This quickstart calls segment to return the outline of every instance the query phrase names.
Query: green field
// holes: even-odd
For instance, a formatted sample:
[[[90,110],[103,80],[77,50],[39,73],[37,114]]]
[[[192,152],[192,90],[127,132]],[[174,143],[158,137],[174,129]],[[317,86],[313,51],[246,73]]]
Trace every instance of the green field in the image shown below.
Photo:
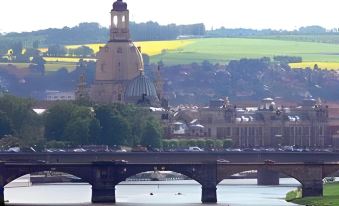
[[[339,206],[339,182],[335,182],[337,183],[329,183],[324,185],[324,197],[313,197],[301,198],[297,198],[300,194],[300,192],[293,191],[288,193],[286,197],[286,201],[287,200],[294,203],[302,205],[322,206]]]
[[[225,64],[232,60],[238,60],[242,58],[255,58],[279,56],[281,55],[288,56],[299,56],[303,58],[303,63],[291,64],[291,68],[304,68],[309,67],[313,68],[315,63],[322,69],[326,68],[339,70],[339,44],[331,43],[308,42],[297,40],[260,39],[240,38],[205,38],[203,39],[177,40],[171,41],[139,42],[135,44],[142,46],[142,51],[150,56],[150,60],[153,64],[161,61],[168,65],[200,63],[206,60],[215,63]],[[75,57],[57,58],[47,57],[46,71],[54,71],[61,67],[65,67],[69,70],[74,69],[76,63],[80,58]],[[88,44],[86,45],[94,48],[102,44]],[[82,45],[67,45],[70,47],[80,46]],[[21,69],[24,65],[18,65]]]
[[[271,57],[279,55],[296,56],[301,56],[305,62],[339,62],[339,44],[314,43],[312,42],[291,41],[281,40],[259,39],[237,38],[212,38],[210,39],[194,39],[191,44],[186,45],[178,50],[164,52],[151,58],[151,62],[157,62],[161,60],[166,64],[182,64],[195,62],[199,63],[204,60],[208,60],[213,63],[226,63],[232,60],[243,58],[259,58],[264,56]]]

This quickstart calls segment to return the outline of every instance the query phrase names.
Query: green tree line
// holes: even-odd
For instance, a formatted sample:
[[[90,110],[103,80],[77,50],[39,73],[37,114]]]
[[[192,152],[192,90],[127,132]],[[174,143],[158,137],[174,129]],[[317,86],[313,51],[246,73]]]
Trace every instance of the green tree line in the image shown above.
[[[52,28],[48,29],[29,32],[18,33],[14,32],[0,36],[0,52],[2,49],[1,39],[7,42],[11,41],[16,42],[20,41],[24,43],[24,48],[35,48],[35,46],[46,47],[53,45],[85,44],[107,42],[109,35],[109,29],[100,25],[97,23],[90,23],[80,23],[79,25],[72,27],[65,27],[61,29]],[[182,35],[197,35],[201,36],[205,34],[205,28],[204,24],[180,25],[173,24],[165,25],[160,25],[156,22],[151,21],[144,23],[138,23],[130,22],[130,28],[131,36],[133,41],[169,40],[173,40]]]
[[[0,100],[0,145],[17,146],[29,146],[38,145],[42,147],[47,145],[52,146],[59,145],[66,146],[89,145],[107,145],[111,146],[116,145],[133,146],[137,145],[150,146],[158,148],[162,147],[162,128],[160,124],[152,115],[148,110],[130,105],[115,104],[90,106],[84,106],[76,102],[60,102],[56,103],[47,110],[41,116],[33,111],[34,100],[28,99],[24,99],[8,95],[4,95]]]

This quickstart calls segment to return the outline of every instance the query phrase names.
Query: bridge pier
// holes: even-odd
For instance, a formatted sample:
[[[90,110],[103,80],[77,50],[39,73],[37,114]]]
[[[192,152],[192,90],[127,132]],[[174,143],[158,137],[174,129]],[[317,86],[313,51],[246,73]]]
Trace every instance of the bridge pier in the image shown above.
[[[260,185],[279,185],[279,173],[274,171],[272,171],[265,169],[260,169],[258,170],[257,171],[257,184]]]
[[[323,196],[323,182],[321,178],[320,180],[306,181],[302,183],[302,197],[310,197]]]
[[[115,190],[115,185],[110,185],[112,186],[98,187],[92,186],[92,203],[116,203]]]
[[[203,184],[202,189],[202,195],[201,199],[202,203],[217,203],[217,187],[215,186],[210,185],[208,186],[204,186]]]

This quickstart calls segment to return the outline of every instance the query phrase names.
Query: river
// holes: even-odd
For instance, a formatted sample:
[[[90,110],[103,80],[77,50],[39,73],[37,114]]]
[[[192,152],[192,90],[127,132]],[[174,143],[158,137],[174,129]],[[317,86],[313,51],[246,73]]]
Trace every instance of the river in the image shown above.
[[[186,181],[143,182],[126,182],[121,184],[116,187],[117,206],[162,206],[181,205],[188,206],[201,205],[200,199],[201,197],[201,187],[198,183],[188,180]],[[224,206],[289,206],[294,204],[285,202],[284,197],[287,192],[296,188],[300,185],[296,180],[288,179],[280,179],[281,185],[277,186],[256,186],[256,179],[251,179],[225,180],[219,184],[217,189],[218,201],[217,205]],[[72,204],[79,205],[95,205],[90,203],[91,193],[91,186],[87,184],[42,184],[29,187],[5,188],[5,199],[9,201],[10,205],[68,205]],[[102,206],[110,204],[94,204]]]

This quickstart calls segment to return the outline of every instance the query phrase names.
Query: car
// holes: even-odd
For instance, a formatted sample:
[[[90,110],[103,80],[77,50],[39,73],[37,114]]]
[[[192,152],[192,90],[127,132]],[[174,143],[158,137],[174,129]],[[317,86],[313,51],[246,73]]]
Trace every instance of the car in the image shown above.
[[[230,151],[234,152],[242,152],[243,150],[239,148],[235,148]]]
[[[189,147],[188,150],[190,152],[200,152],[204,151],[204,150],[198,147]]]
[[[74,151],[72,152],[86,152],[86,150],[82,148],[77,148],[72,150]]]
[[[217,163],[230,163],[230,161],[228,160],[223,159],[219,159],[218,158]]]
[[[12,147],[8,149],[7,152],[13,152],[17,153],[21,151],[19,147]]]
[[[114,151],[116,152],[127,152],[127,150],[125,149],[121,149],[119,150]]]
[[[112,161],[116,164],[126,164],[129,162],[126,160],[114,160]]]
[[[136,145],[138,146],[133,147],[131,151],[134,152],[148,152],[147,148],[140,145]]]
[[[266,164],[274,164],[275,162],[275,161],[268,159],[263,162]]]

